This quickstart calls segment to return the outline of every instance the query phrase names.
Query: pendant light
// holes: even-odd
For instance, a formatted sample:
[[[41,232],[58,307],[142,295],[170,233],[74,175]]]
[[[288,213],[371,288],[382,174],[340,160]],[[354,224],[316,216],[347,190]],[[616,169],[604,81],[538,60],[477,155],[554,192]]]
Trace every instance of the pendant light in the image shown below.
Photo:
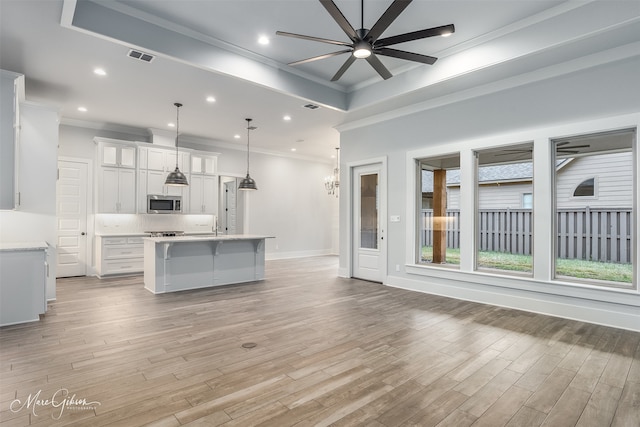
[[[257,190],[256,182],[250,177],[249,170],[249,134],[251,130],[255,130],[257,128],[250,126],[251,118],[246,118],[247,124],[247,172],[246,176],[240,183],[238,189],[241,190]]]
[[[172,186],[188,186],[188,182],[186,177],[179,169],[178,162],[179,156],[178,152],[179,140],[179,109],[183,105],[180,103],[173,103],[176,108],[176,137],[175,141],[176,151],[176,167],[174,171],[170,172],[165,181],[165,185]]]
[[[337,193],[339,186],[339,147],[335,147],[336,155],[335,154],[336,162],[336,166],[333,171],[333,175],[325,177],[325,188],[327,191],[328,195],[334,195],[338,198],[338,193]]]

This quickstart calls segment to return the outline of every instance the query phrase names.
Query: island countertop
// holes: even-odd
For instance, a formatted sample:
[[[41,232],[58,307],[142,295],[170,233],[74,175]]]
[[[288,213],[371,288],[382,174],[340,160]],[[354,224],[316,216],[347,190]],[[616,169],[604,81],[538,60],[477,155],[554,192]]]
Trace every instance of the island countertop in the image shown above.
[[[211,241],[220,241],[243,240],[255,240],[271,238],[276,238],[273,236],[242,234],[230,235],[214,235],[209,234],[205,235],[192,235],[174,236],[152,237],[145,237],[144,240],[160,243],[192,242]]]

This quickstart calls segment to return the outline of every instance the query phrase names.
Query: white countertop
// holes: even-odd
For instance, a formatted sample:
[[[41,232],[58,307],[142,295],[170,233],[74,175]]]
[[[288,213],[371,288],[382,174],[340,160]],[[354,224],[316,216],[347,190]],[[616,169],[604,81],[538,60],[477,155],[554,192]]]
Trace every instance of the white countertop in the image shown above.
[[[205,241],[220,241],[243,240],[255,240],[271,238],[275,238],[274,236],[254,235],[243,234],[241,235],[219,235],[217,236],[209,234],[210,235],[192,235],[178,236],[156,237],[146,237],[144,239],[158,243],[192,242]]]
[[[149,237],[149,233],[130,232],[132,233],[95,233],[96,236],[105,237]],[[188,231],[183,234],[187,236],[215,235],[215,233],[211,231],[200,231],[188,232]]]
[[[43,241],[38,242],[22,242],[4,243],[0,243],[0,251],[24,251],[47,250],[49,245]]]

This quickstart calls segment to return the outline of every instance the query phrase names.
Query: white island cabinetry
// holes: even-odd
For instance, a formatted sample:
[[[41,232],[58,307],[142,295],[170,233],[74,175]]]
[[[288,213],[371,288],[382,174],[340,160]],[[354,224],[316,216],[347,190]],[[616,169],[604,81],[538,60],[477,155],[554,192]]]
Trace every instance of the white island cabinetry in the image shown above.
[[[231,284],[263,280],[265,276],[265,239],[271,236],[243,235],[226,235],[222,236],[191,236],[144,238],[144,280],[145,288],[154,293],[163,293]]]

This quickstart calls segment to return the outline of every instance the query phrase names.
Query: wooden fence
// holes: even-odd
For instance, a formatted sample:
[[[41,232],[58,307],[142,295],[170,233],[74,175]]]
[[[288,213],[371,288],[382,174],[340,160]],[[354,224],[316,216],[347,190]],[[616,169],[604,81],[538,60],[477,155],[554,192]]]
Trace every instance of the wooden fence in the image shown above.
[[[588,208],[581,209],[557,209],[557,245],[559,258],[594,260],[606,262],[631,263],[632,257],[631,245],[632,225],[632,209],[620,209]],[[504,252],[527,255],[532,254],[532,238],[533,230],[532,211],[528,209],[508,209],[504,210],[479,210],[479,250]],[[459,230],[460,212],[456,209],[447,210],[447,248],[459,248]],[[420,220],[420,237],[422,246],[432,246],[432,210],[422,210]]]

